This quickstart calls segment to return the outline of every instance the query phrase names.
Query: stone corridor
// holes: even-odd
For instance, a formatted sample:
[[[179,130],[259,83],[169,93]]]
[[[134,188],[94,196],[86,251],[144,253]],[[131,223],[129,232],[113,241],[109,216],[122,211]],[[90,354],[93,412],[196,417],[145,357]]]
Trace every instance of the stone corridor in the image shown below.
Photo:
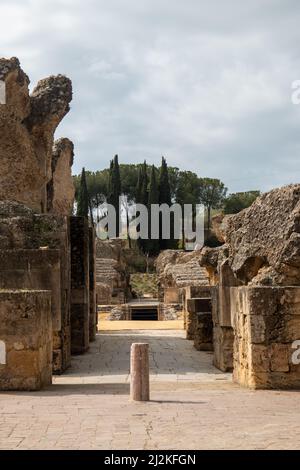
[[[184,330],[128,330],[100,332],[86,355],[72,357],[72,366],[65,375],[55,377],[53,386],[39,392],[0,393],[0,449],[210,449],[268,449],[289,448],[300,449],[300,392],[254,391],[243,389],[232,383],[230,374],[223,374],[212,366],[212,354],[196,351],[190,341],[184,340]],[[150,342],[151,390],[151,401],[147,403],[130,403],[129,398],[129,353],[131,342]]]

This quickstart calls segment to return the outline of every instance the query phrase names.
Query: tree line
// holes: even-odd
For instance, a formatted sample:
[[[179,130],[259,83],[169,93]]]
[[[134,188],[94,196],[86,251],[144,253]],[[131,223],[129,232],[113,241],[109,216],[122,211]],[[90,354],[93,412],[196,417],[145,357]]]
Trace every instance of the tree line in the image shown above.
[[[221,209],[226,213],[235,213],[250,205],[259,194],[258,190],[227,195],[227,189],[222,181],[218,179],[199,177],[195,172],[182,170],[176,167],[168,166],[166,159],[162,156],[161,165],[158,169],[155,165],[148,165],[146,161],[141,164],[119,164],[118,154],[111,160],[109,168],[94,172],[82,170],[81,175],[74,176],[77,215],[91,215],[92,219],[100,220],[104,215],[101,211],[102,204],[106,202],[113,205],[117,212],[122,209],[126,213],[127,227],[129,227],[130,220],[133,216],[132,209],[137,204],[142,204],[149,207],[153,204],[170,204],[177,203],[181,205],[191,204],[194,209],[197,204],[204,204],[207,214],[207,226],[210,227],[212,209]],[[170,240],[163,240],[160,235],[159,240],[139,240],[139,246],[145,252],[156,255],[161,249],[177,248],[178,241],[170,237]],[[117,221],[116,232],[119,236],[120,227]],[[151,220],[149,220],[149,233],[151,230]],[[122,207],[120,207],[120,198]]]

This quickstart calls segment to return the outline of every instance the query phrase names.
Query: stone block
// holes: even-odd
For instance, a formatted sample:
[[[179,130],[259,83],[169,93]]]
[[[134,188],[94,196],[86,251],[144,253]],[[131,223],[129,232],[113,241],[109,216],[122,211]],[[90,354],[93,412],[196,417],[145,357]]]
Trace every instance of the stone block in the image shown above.
[[[214,366],[222,371],[227,372],[231,372],[233,369],[233,343],[234,339],[233,330],[231,327],[221,327],[217,325],[214,325],[213,330],[213,342],[214,356],[213,360]]]
[[[0,250],[0,289],[27,289],[50,290],[52,293],[51,307],[52,311],[52,324],[54,330],[61,330],[61,282],[60,259],[60,250],[41,249],[31,250],[20,250]]]
[[[194,345],[195,349],[199,350],[208,351],[213,351],[213,327],[212,316],[211,311],[207,313],[196,313],[196,324],[194,334]]]
[[[27,290],[0,290],[0,341],[5,354],[1,354],[0,373],[0,390],[26,390],[30,391],[39,390],[43,387],[51,384],[52,380],[52,326],[51,303],[51,291]]]
[[[176,303],[174,304],[180,303],[181,299],[181,291],[179,288],[175,287],[167,287],[165,288],[164,289],[164,297],[163,302],[167,304],[169,304]]]
[[[231,304],[234,334],[234,380],[240,384],[252,388],[298,388],[300,384],[300,366],[291,362],[293,341],[300,339],[300,325],[297,305],[299,305],[300,287],[282,287],[250,286],[231,288]]]

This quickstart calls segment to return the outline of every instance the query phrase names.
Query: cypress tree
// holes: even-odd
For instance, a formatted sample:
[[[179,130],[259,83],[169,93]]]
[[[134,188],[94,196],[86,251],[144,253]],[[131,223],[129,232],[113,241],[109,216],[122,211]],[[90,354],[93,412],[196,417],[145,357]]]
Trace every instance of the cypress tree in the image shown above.
[[[89,199],[87,185],[86,179],[85,168],[83,168],[82,171],[79,190],[77,200],[77,208],[76,215],[79,216],[83,216],[88,217],[89,207]]]
[[[171,193],[169,180],[168,169],[166,160],[163,156],[162,158],[162,162],[160,170],[159,181],[159,203],[161,204],[165,203],[166,204],[171,205]]]
[[[136,190],[136,203],[141,203],[142,185],[142,174],[141,167],[139,167],[138,170],[138,174]]]
[[[162,156],[162,160],[159,177],[159,204],[166,204],[171,207],[171,194],[169,178],[168,169],[166,159]],[[170,235],[170,240],[166,240],[162,238],[162,217],[160,213],[160,237],[159,243],[161,251],[162,250],[175,247],[174,246],[173,224],[174,220],[173,214],[171,214],[170,221],[171,226]]]
[[[138,178],[136,192],[136,203],[145,205],[147,208],[148,204],[148,183],[147,164],[145,160],[143,164],[140,168],[139,166],[138,174]],[[137,242],[139,247],[143,252],[147,252],[148,244],[148,240],[146,240],[139,238]],[[139,226],[137,226],[137,230],[139,230]]]
[[[147,208],[148,202],[148,182],[147,165],[146,161],[144,161],[142,169],[142,177],[141,196],[141,203],[145,205]]]
[[[120,207],[119,198],[121,194],[121,183],[119,166],[118,159],[118,155],[116,155],[110,164],[110,168],[108,186],[108,195],[107,202],[112,205],[115,209],[116,213],[116,237],[119,237],[120,233],[120,219],[119,221],[120,213]]]
[[[152,204],[159,204],[159,196],[158,185],[156,175],[156,170],[153,164],[151,170],[150,181],[148,199],[148,214],[149,220],[148,224],[149,238],[147,246],[149,254],[154,255],[158,254],[160,246],[159,245],[159,240],[151,239],[151,208]]]

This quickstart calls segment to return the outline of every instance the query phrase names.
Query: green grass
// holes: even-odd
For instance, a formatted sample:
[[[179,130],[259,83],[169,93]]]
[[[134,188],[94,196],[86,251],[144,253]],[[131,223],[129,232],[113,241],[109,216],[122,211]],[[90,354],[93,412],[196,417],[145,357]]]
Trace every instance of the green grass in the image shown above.
[[[143,274],[138,273],[134,274],[131,274],[130,278],[130,282],[132,291],[136,297],[157,297],[157,278],[156,274]]]

